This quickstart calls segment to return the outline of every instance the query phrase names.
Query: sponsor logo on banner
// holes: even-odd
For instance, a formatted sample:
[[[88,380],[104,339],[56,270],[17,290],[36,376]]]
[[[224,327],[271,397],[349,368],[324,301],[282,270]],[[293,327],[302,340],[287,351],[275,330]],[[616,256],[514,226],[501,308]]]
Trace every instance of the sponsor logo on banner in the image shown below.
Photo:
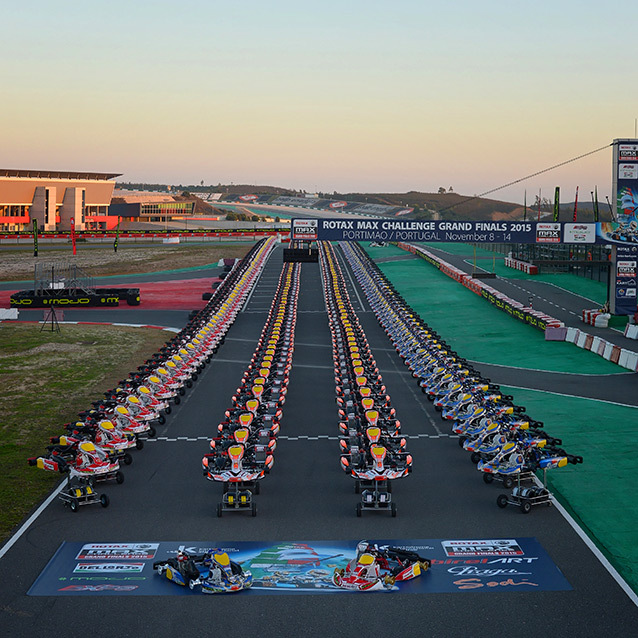
[[[638,179],[638,164],[634,163],[628,164],[624,163],[618,165],[618,179],[626,179],[633,180]]]
[[[154,558],[159,545],[158,543],[138,543],[102,544],[96,543],[94,544],[85,544],[76,557],[76,560],[105,560],[109,559],[128,560],[146,560]]]
[[[625,297],[626,298],[636,298],[636,288],[622,287],[624,288],[616,288],[616,296],[619,298]]]
[[[634,259],[630,261],[617,261],[617,278],[634,278],[636,275],[636,267],[637,263]]]
[[[258,196],[256,195],[243,195],[238,198],[242,201],[253,201],[258,199]]]
[[[396,214],[395,212],[395,216],[401,216],[406,215],[412,212],[413,212],[414,209],[412,208],[408,208],[400,210]]]
[[[138,590],[138,585],[123,585],[101,584],[99,585],[71,585],[58,589],[58,591],[81,592],[90,592],[113,591],[122,592]]]
[[[560,223],[537,223],[536,228],[536,241],[539,243],[560,243],[561,239],[561,227]]]
[[[521,556],[525,553],[515,539],[497,539],[495,540],[450,540],[442,541],[443,548],[447,556],[455,557],[470,556]]]
[[[318,220],[314,219],[293,219],[292,234],[292,239],[315,240],[317,239],[318,225]]]
[[[99,572],[133,572],[138,573],[143,571],[145,563],[141,562],[129,562],[127,563],[107,562],[101,563],[77,563],[74,569],[74,573],[84,573],[88,572],[92,573]]]
[[[565,243],[595,243],[596,235],[596,224],[570,223],[565,223],[565,235],[564,239]]]
[[[638,144],[619,144],[619,162],[627,161],[638,160]]]
[[[341,201],[337,201],[339,202],[333,202],[329,204],[329,208],[334,209],[343,208],[347,206],[347,202]]]

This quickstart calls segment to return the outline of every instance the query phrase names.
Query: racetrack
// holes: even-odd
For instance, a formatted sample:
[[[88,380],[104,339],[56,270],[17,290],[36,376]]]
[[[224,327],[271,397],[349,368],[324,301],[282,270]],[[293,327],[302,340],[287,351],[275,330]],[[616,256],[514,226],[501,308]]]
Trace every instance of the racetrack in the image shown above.
[[[357,498],[351,481],[339,468],[331,347],[317,264],[303,264],[293,367],[273,472],[263,481],[256,519],[239,513],[218,519],[213,512],[222,490],[202,477],[200,462],[210,436],[229,404],[263,325],[281,269],[281,251],[275,251],[252,296],[216,356],[158,434],[127,468],[125,484],[106,488],[112,499],[109,509],[85,507],[75,516],[54,500],[0,560],[6,577],[0,586],[2,625],[7,635],[43,633],[62,625],[66,633],[100,636],[146,634],[161,636],[207,631],[206,620],[211,619],[213,633],[238,631],[266,636],[389,636],[470,636],[490,632],[498,635],[527,636],[552,630],[579,636],[599,636],[605,633],[633,634],[638,618],[636,607],[556,508],[542,508],[525,517],[514,508],[498,509],[494,503],[499,487],[485,485],[464,452],[460,450],[399,359],[354,282],[348,278],[349,268],[341,261],[354,304],[414,456],[414,473],[396,483],[393,495],[400,511],[396,519],[382,513],[353,514]],[[238,541],[420,539],[504,539],[536,537],[570,583],[572,591],[517,592],[513,586],[486,587],[452,594],[404,595],[397,593],[281,597],[236,595],[211,598],[199,595],[155,598],[27,597],[26,592],[63,541],[90,542],[198,541],[214,543]],[[154,311],[155,325],[178,317]],[[119,316],[120,309],[100,313]]]

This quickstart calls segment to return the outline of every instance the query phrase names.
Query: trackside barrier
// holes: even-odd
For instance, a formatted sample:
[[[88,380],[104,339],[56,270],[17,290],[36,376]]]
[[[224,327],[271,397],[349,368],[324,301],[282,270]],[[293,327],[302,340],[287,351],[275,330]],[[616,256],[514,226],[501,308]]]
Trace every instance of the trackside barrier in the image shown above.
[[[604,349],[603,354],[602,356],[607,360],[611,360],[611,356],[613,349],[614,345],[608,342],[607,342]]]
[[[576,343],[576,342],[581,331],[579,329],[572,327],[568,327],[567,329],[566,340],[567,341],[571,343]]]
[[[598,327],[608,327],[608,323],[611,315],[607,313],[604,313],[597,309],[590,310],[584,309],[581,317],[582,321],[591,325]]]
[[[583,332],[579,332],[579,334],[576,342],[575,342],[578,347],[583,348],[585,347],[586,340],[589,335],[587,333]]]
[[[618,364],[620,356],[621,350],[620,346],[613,345],[611,354],[610,358],[610,362]]]
[[[592,343],[590,349],[593,353],[599,354],[599,352],[601,344],[604,340],[598,336],[594,336],[592,340]]]
[[[631,351],[627,351],[627,356],[626,361],[624,367],[630,370],[638,371],[638,354]]]
[[[638,324],[627,324],[625,328],[624,335],[627,338],[636,340],[637,338],[638,340]]]
[[[397,242],[398,247],[424,259],[453,279],[487,300],[493,305],[515,318],[544,332],[548,327],[557,328],[564,327],[564,323],[555,318],[525,306],[519,302],[506,296],[502,293],[479,280],[473,278],[463,271],[444,261],[434,254],[419,246],[402,242]],[[559,333],[553,333],[553,339],[557,341]]]
[[[18,319],[18,308],[10,308],[6,309],[4,308],[0,308],[0,321],[7,320],[14,320]]]
[[[504,262],[505,266],[525,272],[528,274],[532,274],[534,275],[538,274],[538,267],[534,265],[524,261],[515,259],[510,257],[505,257]]]

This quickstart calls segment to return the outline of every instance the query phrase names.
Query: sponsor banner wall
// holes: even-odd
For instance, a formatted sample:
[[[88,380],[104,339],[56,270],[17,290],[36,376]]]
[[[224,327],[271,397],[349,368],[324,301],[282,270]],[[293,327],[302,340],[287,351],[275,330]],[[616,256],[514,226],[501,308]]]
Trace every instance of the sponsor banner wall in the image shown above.
[[[610,285],[611,314],[624,315],[632,315],[637,311],[638,265],[638,245],[614,245],[612,253],[612,268]]]
[[[153,563],[175,557],[180,548],[192,554],[201,554],[214,548],[227,553],[231,559],[253,574],[253,587],[235,596],[343,593],[331,582],[335,569],[342,569],[356,556],[357,540],[345,541],[287,541],[276,543],[254,542],[237,542],[225,543],[202,541],[131,543],[63,543],[27,593],[32,596],[199,596],[202,592],[177,585],[154,571]],[[394,591],[403,593],[528,592],[571,590],[571,586],[535,538],[453,539],[369,540],[380,546],[388,545],[414,552],[431,561],[431,568],[413,580],[395,584]]]

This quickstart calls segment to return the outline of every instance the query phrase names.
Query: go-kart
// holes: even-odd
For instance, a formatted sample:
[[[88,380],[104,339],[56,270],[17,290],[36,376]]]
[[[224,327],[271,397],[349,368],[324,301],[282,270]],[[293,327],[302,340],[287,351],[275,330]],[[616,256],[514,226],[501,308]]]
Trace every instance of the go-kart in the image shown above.
[[[202,593],[229,593],[241,591],[252,586],[252,574],[248,571],[244,571],[239,564],[231,560],[226,552],[212,549],[201,555],[193,555],[180,550],[175,558],[170,558],[163,561],[157,561],[153,564],[153,568],[158,574],[179,585],[193,590],[200,585]]]
[[[355,558],[348,563],[344,569],[335,569],[332,579],[333,584],[340,588],[357,591],[392,590],[397,582],[407,581],[417,577],[430,568],[431,560],[423,558],[414,552],[403,550],[395,547],[371,545],[362,540],[357,546],[357,553]]]

